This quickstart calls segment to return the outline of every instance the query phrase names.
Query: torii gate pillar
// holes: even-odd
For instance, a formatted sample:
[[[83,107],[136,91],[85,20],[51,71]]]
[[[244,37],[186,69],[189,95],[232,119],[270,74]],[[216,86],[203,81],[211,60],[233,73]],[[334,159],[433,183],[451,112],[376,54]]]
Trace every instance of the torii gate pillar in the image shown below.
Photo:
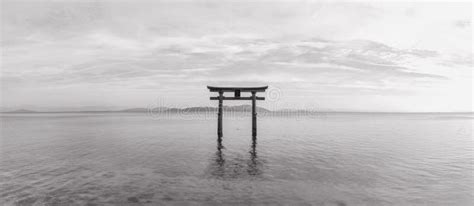
[[[257,134],[257,122],[256,117],[257,119],[256,104],[256,92],[252,91],[251,94],[252,94],[251,98],[252,96],[252,135],[253,139],[255,139]]]
[[[223,100],[252,100],[252,137],[255,141],[257,134],[257,119],[256,104],[256,100],[265,100],[265,97],[257,97],[256,94],[258,92],[264,92],[269,86],[259,87],[218,87],[208,86],[209,92],[218,92],[219,96],[215,97],[210,97],[210,100],[219,100],[218,109],[218,127],[217,125],[218,143],[221,144],[223,134],[222,130]],[[225,97],[223,92],[233,92],[235,97]],[[241,97],[241,92],[250,92],[252,96],[248,97]]]

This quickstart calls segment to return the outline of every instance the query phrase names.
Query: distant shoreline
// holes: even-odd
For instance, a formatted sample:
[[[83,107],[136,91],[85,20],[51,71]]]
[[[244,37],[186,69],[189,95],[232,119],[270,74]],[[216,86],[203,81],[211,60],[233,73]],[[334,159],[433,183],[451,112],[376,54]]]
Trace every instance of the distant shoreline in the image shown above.
[[[336,114],[340,113],[349,114],[351,113],[356,114],[469,114],[474,115],[474,112],[382,112],[374,111],[376,112],[370,111],[325,111],[303,110],[277,110],[273,111],[267,110],[269,111],[261,111],[257,113],[281,114],[288,113],[286,114],[297,113],[302,113],[306,112],[312,114],[322,113],[327,114]],[[19,112],[15,111],[8,111],[0,112],[0,114],[58,114],[65,113],[63,114],[70,113],[184,113],[182,112],[191,113],[203,113],[216,112],[212,110],[202,111],[191,111],[184,109],[174,110],[154,111],[153,110],[147,111],[131,111],[115,110],[93,111],[27,111],[23,111]],[[228,110],[224,110],[225,113],[230,112],[246,113],[252,111],[242,111]]]

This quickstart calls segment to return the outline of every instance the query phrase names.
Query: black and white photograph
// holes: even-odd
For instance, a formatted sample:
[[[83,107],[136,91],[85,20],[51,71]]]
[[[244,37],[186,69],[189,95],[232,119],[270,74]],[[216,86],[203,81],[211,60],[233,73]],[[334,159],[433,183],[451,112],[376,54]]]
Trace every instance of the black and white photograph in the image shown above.
[[[474,64],[472,18],[474,1],[394,0],[0,0],[0,206],[151,206],[160,205],[183,206],[260,205],[275,206],[474,206]]]

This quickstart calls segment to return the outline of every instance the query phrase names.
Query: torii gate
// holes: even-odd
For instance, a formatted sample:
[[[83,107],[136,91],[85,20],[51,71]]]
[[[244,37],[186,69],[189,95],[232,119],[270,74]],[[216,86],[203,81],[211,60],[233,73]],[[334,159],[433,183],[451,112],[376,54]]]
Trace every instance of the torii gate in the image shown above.
[[[257,134],[257,124],[256,120],[257,116],[256,109],[256,100],[265,100],[265,97],[257,97],[256,94],[258,92],[264,92],[269,86],[257,87],[220,87],[206,86],[212,92],[218,92],[219,96],[215,97],[210,97],[210,100],[219,100],[218,109],[218,126],[217,130],[218,138],[218,142],[221,143],[221,139],[223,135],[222,130],[222,115],[223,113],[222,108],[223,104],[223,100],[252,100],[252,136],[254,141]],[[234,97],[223,97],[224,92],[234,92]],[[248,97],[241,97],[241,92],[250,92],[252,96]]]

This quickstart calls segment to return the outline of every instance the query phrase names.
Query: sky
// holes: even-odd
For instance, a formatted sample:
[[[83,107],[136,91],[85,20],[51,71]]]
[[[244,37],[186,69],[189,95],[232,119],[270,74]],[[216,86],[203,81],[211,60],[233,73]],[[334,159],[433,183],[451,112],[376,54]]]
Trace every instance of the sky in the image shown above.
[[[54,110],[167,106],[171,107],[216,106],[217,102],[208,100],[212,95],[205,86],[256,86],[269,85],[265,101],[259,101],[257,105],[272,109],[308,109],[324,111],[442,112],[473,111],[472,2],[450,2],[323,1],[188,1],[15,1],[1,0],[1,105],[3,110],[20,109]],[[250,104],[244,101],[223,104]]]

